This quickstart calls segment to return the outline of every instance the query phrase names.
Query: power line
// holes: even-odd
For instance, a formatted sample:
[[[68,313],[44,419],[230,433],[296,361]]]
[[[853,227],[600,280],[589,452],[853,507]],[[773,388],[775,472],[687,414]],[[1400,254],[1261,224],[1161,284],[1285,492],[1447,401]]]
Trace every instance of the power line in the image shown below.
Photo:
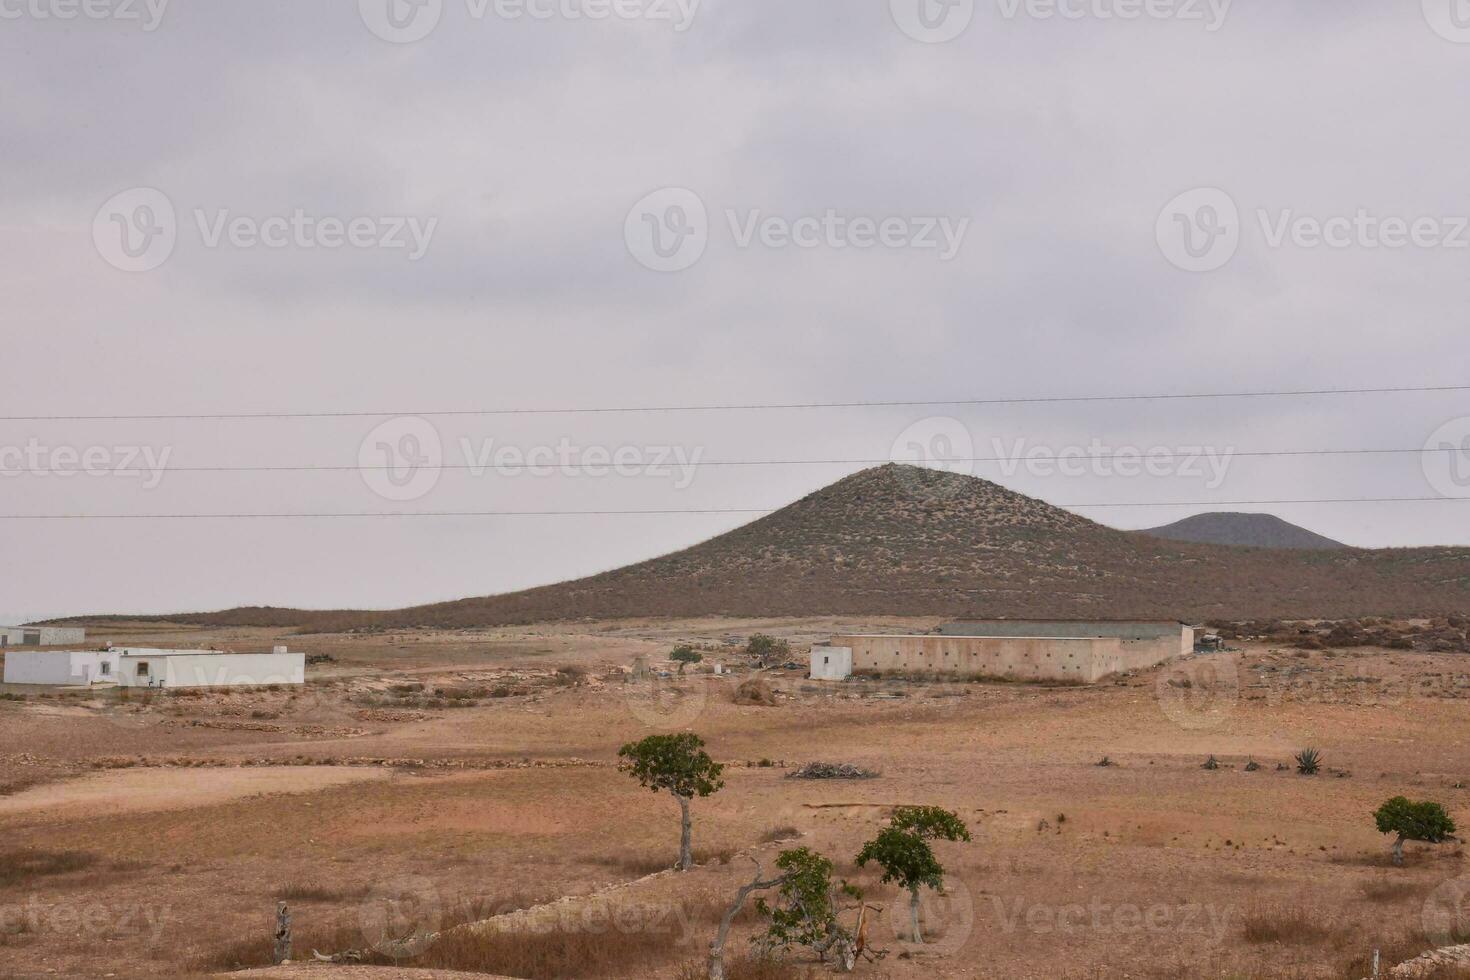
[[[87,514],[0,515],[0,521],[83,521],[340,519],[461,518],[510,518],[533,517],[714,515],[766,515],[782,508],[695,508],[687,509],[494,511],[424,511],[251,513]],[[1063,503],[1050,506],[1067,509],[1162,507],[1197,507],[1252,506],[1303,504],[1358,504],[1365,503],[1470,502],[1470,497],[1421,496],[1417,497],[1379,497],[1190,501]]]
[[[1352,456],[1466,452],[1460,446],[1410,449],[1348,449],[1249,451],[1221,450],[1171,450],[1101,453],[1086,453],[1075,456],[1052,455],[1044,462],[1109,461],[1137,461],[1203,457],[1211,453],[1218,457],[1245,458]],[[160,473],[364,472],[398,471],[407,468],[407,464],[364,465],[304,464],[272,466],[160,466]],[[828,465],[880,465],[902,461],[889,458],[833,459],[672,460],[646,465],[667,468]],[[583,469],[593,466],[603,469],[613,469],[615,464],[571,464],[522,462],[518,463],[450,464],[417,463],[418,468],[449,471],[486,471],[540,469]],[[1021,465],[1031,461],[1022,456],[947,456],[930,462],[941,468],[946,464],[1011,462]],[[0,476],[32,475],[37,476],[74,475],[84,471],[73,469],[0,469]],[[102,473],[135,471],[139,467],[131,467]]]
[[[490,408],[459,410],[401,411],[340,411],[180,414],[0,416],[0,422],[146,422],[169,421],[244,421],[405,417],[442,418],[480,416],[563,415],[795,410],[870,408],[902,408],[1217,399],[1324,396],[1470,391],[1470,385],[1444,385],[1358,388],[1332,388],[1254,391],[986,398],[964,398],[933,400],[869,400],[842,402],[783,403],[732,403],[722,404],[544,408]]]

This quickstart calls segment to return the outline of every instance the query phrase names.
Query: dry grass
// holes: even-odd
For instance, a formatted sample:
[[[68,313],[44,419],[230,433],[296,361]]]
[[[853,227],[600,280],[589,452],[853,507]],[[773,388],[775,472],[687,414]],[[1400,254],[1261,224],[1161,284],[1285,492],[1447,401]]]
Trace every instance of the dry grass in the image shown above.
[[[1253,944],[1275,943],[1285,945],[1317,945],[1325,943],[1332,937],[1334,930],[1327,924],[1331,920],[1317,910],[1300,907],[1268,906],[1256,906],[1245,913],[1243,921],[1243,934],[1246,941]]]
[[[757,957],[742,954],[726,957],[726,980],[812,980],[819,976],[816,967],[806,964],[798,964],[778,959]],[[684,964],[676,975],[676,980],[704,980],[707,976],[707,963],[703,960],[696,960]]]
[[[7,887],[27,885],[41,878],[62,875],[87,869],[95,865],[98,859],[96,855],[84,852],[12,851],[0,853],[0,887]]]
[[[276,900],[304,902],[337,902],[361,899],[369,893],[370,889],[366,886],[330,887],[299,882],[292,882],[277,886],[273,893]]]
[[[1413,882],[1383,878],[1360,883],[1359,890],[1365,900],[1381,903],[1392,903],[1419,897],[1422,891],[1421,886]]]
[[[788,825],[773,828],[762,835],[760,839],[761,843],[770,843],[792,841],[799,839],[801,835],[800,829]]]

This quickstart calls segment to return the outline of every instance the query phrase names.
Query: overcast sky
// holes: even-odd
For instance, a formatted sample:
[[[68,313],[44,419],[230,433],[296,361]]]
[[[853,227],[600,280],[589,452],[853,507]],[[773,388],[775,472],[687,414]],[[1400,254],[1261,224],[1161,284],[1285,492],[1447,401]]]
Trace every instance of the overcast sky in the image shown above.
[[[1,423],[0,476],[0,515],[759,509],[777,507],[862,467],[844,460],[925,458],[1061,504],[1470,496],[1470,452],[1420,454],[1422,447],[1470,446],[1470,393],[625,414],[392,415],[475,410],[975,399],[1470,384],[1469,18],[1449,0],[1232,5],[1204,0],[976,0],[510,0],[198,3],[0,0],[0,281],[4,290],[0,416],[388,413],[385,417]],[[0,618],[268,604],[385,607],[502,591],[579,576],[672,550],[734,527],[754,514],[387,519],[0,521]],[[1360,546],[1470,544],[1470,504],[1431,502],[1250,505]],[[1089,465],[955,461],[952,457],[1118,453],[1172,451],[1140,476]],[[1085,515],[1122,528],[1160,525],[1212,506],[1084,508]],[[1327,449],[1411,450],[1359,456],[1232,456]],[[558,464],[531,474],[504,447]],[[336,470],[186,471],[195,467],[312,467]],[[709,461],[798,460],[786,465],[711,466]]]

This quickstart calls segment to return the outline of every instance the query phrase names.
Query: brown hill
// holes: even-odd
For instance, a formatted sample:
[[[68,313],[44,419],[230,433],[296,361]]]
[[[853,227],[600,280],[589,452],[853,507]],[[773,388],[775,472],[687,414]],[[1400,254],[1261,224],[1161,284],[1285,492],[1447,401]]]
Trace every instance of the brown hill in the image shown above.
[[[748,525],[680,552],[575,581],[508,594],[386,612],[309,612],[281,609],[246,609],[166,619],[214,625],[300,625],[309,630],[415,626],[463,627],[585,618],[882,614],[955,617],[1222,618],[1461,614],[1470,611],[1470,549],[1437,548],[1303,552],[1250,550],[1170,541],[1112,529],[980,479],[890,464],[855,474]]]
[[[1170,540],[1223,545],[1280,549],[1329,550],[1348,548],[1345,544],[1318,534],[1269,514],[1219,512],[1195,515],[1165,526],[1136,532]]]

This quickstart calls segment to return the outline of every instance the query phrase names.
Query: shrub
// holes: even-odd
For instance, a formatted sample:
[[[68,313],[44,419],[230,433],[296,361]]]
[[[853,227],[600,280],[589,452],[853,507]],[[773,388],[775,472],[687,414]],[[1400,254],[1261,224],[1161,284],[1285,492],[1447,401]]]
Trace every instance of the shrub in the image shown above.
[[[1403,845],[1408,840],[1437,844],[1451,838],[1456,831],[1456,826],[1440,804],[1432,801],[1413,802],[1400,795],[1386,801],[1374,814],[1376,825],[1380,833],[1397,835],[1393,845],[1393,864],[1400,867],[1404,864]]]
[[[1319,773],[1321,760],[1320,752],[1313,748],[1306,748],[1295,756],[1298,772],[1303,775],[1313,776]]]

